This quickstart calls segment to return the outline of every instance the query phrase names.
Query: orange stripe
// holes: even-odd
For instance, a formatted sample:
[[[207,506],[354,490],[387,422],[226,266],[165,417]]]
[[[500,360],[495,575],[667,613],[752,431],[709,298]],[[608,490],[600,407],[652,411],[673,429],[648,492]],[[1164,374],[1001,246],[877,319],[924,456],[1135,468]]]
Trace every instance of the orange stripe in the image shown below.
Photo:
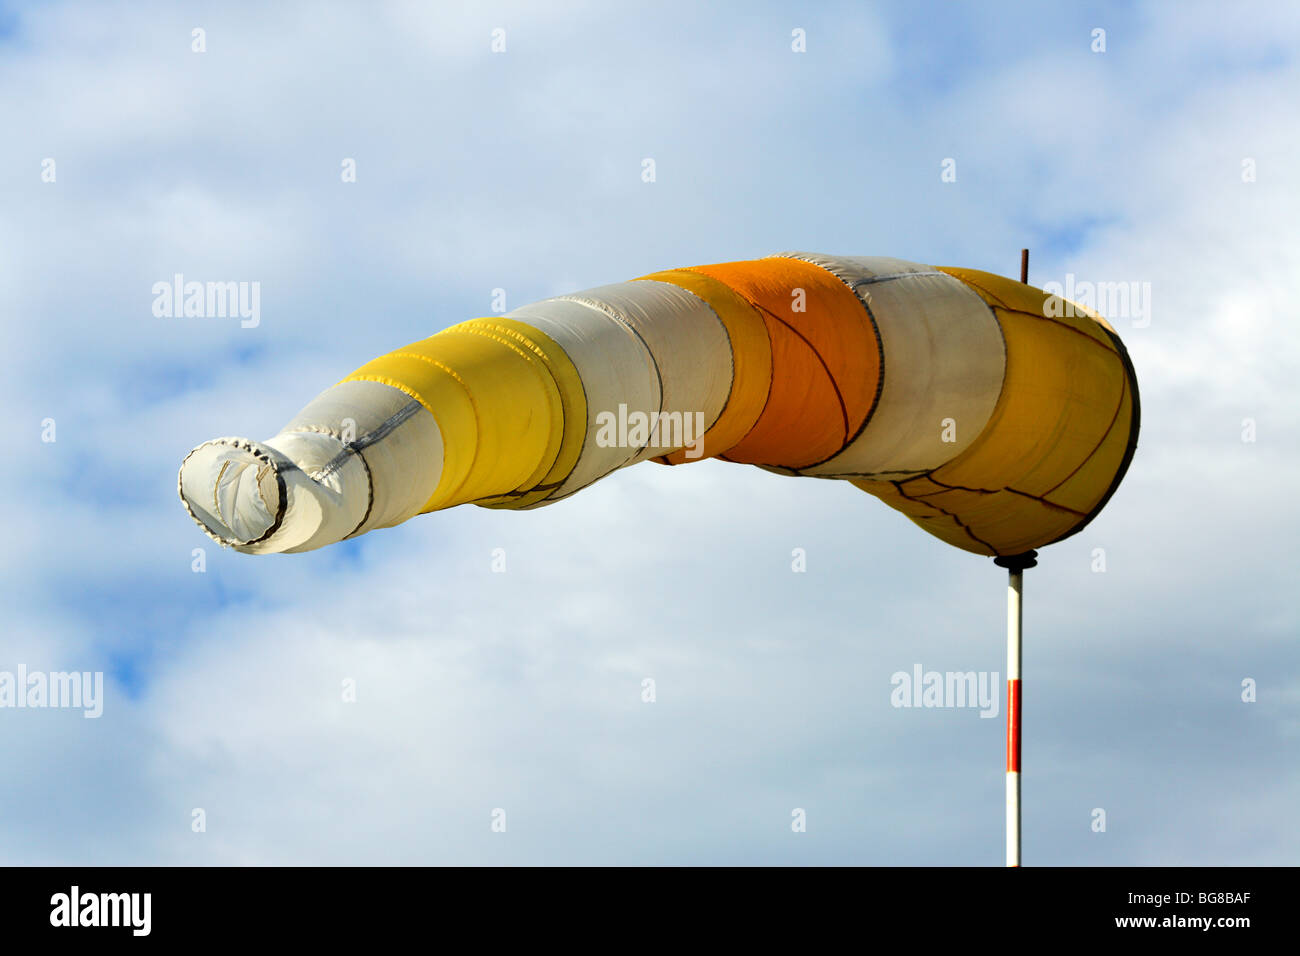
[[[875,404],[881,373],[881,355],[876,333],[864,305],[841,280],[818,266],[795,259],[772,258],[695,267],[690,270],[717,279],[729,286],[762,313],[772,348],[772,383],[767,403],[750,433],[725,453],[728,460],[790,468],[805,467],[835,455],[857,434]]]
[[[1008,680],[1007,745],[1007,771],[1019,773],[1021,768],[1021,681],[1018,679]]]

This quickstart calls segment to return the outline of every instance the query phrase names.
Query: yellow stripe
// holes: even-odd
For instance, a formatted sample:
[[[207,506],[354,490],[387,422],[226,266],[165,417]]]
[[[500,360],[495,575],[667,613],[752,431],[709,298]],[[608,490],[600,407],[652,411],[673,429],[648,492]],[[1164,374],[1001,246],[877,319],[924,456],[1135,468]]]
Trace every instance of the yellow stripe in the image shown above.
[[[508,509],[521,509],[540,501],[552,493],[571,473],[581,454],[587,431],[587,405],[585,392],[578,371],[560,345],[543,332],[524,322],[503,317],[492,319],[479,319],[467,324],[480,324],[502,335],[508,336],[520,346],[535,355],[549,373],[558,389],[561,412],[554,431],[558,434],[558,450],[554,457],[554,462],[539,481],[526,486],[525,493],[479,500],[475,503],[485,507]]]
[[[1095,489],[1109,487],[1118,471],[1127,448],[1131,430],[1132,414],[1132,391],[1126,386],[1112,426],[1097,450],[1079,470],[1045,495],[1047,500],[1086,513],[1094,507],[1099,499]]]
[[[493,330],[464,323],[372,361],[343,381],[366,380],[390,384],[417,399],[433,414],[443,438],[444,464],[439,483],[422,510],[426,512],[532,487],[554,463],[563,436],[561,402],[556,382],[538,356]]]
[[[1126,371],[1108,335],[1088,316],[1049,318],[1044,315],[1047,292],[1001,277],[962,269],[943,269],[968,284],[990,304],[1002,328],[1007,350],[1006,374],[1000,399],[981,435],[964,453],[930,474],[939,484],[985,489],[1009,487],[1030,495],[1043,496],[1066,480],[1098,449],[1110,430],[1125,387]],[[1094,504],[1106,493],[1113,472],[1083,494]]]

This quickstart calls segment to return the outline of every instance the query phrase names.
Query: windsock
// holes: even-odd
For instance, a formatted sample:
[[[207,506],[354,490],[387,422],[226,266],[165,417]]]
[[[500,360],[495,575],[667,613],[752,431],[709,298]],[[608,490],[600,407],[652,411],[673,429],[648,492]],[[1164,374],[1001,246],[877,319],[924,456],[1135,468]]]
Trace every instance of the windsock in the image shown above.
[[[784,475],[842,479],[874,495],[933,535],[965,551],[1000,556],[1020,554],[1075,534],[1095,516],[1117,488],[1133,456],[1139,427],[1138,384],[1125,347],[1102,316],[1030,286],[980,271],[923,265],[891,258],[788,253],[761,259],[672,270],[526,305],[506,314],[464,322],[371,361],[316,397],[278,435],[265,441],[218,437],[193,449],[180,467],[179,494],[191,516],[216,541],[246,553],[303,552],[463,503],[510,509],[536,508],[567,498],[617,469],[649,459],[675,465],[711,458],[750,464]]]

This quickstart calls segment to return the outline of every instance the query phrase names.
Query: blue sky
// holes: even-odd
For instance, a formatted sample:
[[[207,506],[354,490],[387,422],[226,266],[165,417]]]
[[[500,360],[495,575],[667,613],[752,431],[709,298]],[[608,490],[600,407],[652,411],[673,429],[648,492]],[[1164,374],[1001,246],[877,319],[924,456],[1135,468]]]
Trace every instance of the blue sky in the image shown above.
[[[903,258],[1015,274],[1021,246],[1032,248],[1031,279],[1150,282],[1151,324],[1116,318],[1143,386],[1143,437],[1127,480],[1087,531],[1047,550],[1028,577],[1025,667],[1026,864],[1296,863],[1300,698],[1295,587],[1296,337],[1300,15],[1285,5],[1111,4],[762,4],[633,8],[610,4],[36,4],[0,5],[0,310],[5,330],[2,593],[7,611],[0,668],[105,670],[107,700],[99,721],[61,710],[0,710],[0,859],[7,863],[824,863],[997,865],[1002,861],[1003,725],[967,709],[893,709],[890,675],[913,668],[1004,672],[1004,575],[987,560],[950,549],[853,487],[720,463],[627,469],[557,506],[519,514],[464,506],[306,555],[252,557],[219,550],[195,529],[176,498],[176,467],[189,448],[216,435],[270,436],[314,395],[373,356],[490,310],[492,289],[505,288],[509,306],[668,268],[797,250]],[[150,287],[174,275],[260,282],[263,321],[155,318]],[[807,810],[807,833],[790,832],[791,809]],[[507,833],[490,832],[492,809],[507,810]],[[356,159],[357,183],[340,182],[342,159]],[[492,549],[505,548],[507,573],[491,573]],[[792,549],[807,551],[807,573],[790,571]],[[192,573],[192,549],[206,548],[206,573]],[[1093,808],[1107,810],[1107,832],[1091,831]],[[807,53],[791,52],[793,29],[806,30]],[[1244,678],[1258,682],[1257,702],[1240,700]],[[656,159],[656,182],[641,182],[643,158]],[[341,702],[341,681],[356,681],[357,702]]]

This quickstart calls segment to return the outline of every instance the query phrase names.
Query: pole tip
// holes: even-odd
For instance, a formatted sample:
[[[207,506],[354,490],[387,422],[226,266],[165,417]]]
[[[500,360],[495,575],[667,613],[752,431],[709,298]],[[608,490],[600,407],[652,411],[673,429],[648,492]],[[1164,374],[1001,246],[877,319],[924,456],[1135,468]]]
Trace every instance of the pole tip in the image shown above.
[[[1037,550],[1030,550],[1023,553],[1012,555],[1003,555],[994,558],[994,563],[998,566],[1006,568],[1011,571],[1018,571],[1037,566]]]

